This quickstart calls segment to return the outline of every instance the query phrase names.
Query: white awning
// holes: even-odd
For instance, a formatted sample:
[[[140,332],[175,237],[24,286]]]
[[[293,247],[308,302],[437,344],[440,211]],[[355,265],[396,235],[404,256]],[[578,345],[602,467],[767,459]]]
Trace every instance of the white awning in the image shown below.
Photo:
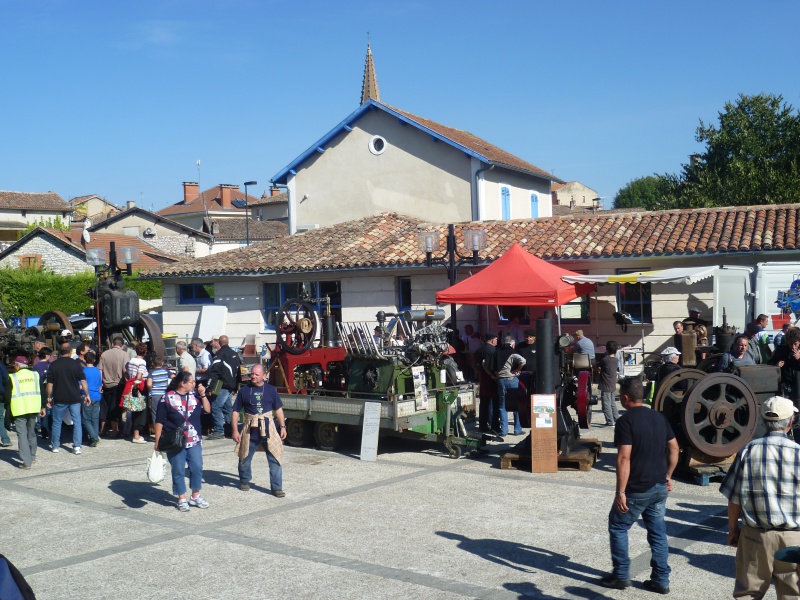
[[[649,271],[636,272],[614,275],[596,275],[564,276],[561,280],[570,283],[677,283],[692,284],[712,276],[717,267],[712,266],[708,267],[697,267],[677,268]]]

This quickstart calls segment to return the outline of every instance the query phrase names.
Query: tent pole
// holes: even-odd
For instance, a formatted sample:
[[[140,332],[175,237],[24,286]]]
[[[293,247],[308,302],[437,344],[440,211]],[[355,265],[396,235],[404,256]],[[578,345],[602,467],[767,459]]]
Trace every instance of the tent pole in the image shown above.
[[[595,312],[596,334],[596,343],[599,343],[599,316],[598,297],[597,288],[596,286],[595,295]]]
[[[641,340],[642,356],[644,357],[645,344],[644,339],[645,335],[644,330],[644,324],[643,301],[643,283],[640,283],[640,316],[641,336]]]

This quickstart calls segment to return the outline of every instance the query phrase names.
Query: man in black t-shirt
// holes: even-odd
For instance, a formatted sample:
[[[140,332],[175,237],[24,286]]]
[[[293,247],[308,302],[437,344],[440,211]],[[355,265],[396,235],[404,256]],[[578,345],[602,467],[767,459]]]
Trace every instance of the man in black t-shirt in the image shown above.
[[[630,559],[628,553],[628,531],[641,515],[647,531],[647,538],[651,548],[651,576],[642,584],[645,589],[663,594],[669,593],[668,543],[666,534],[665,517],[667,495],[672,489],[671,476],[678,460],[679,448],[670,424],[662,414],[642,405],[643,386],[640,378],[627,377],[620,384],[620,399],[626,411],[616,423],[614,442],[618,450],[615,501],[609,513],[609,533],[613,572],[598,582],[604,587],[618,589],[630,587]]]
[[[62,420],[68,410],[73,423],[73,454],[81,454],[82,429],[81,420],[81,403],[90,404],[89,392],[83,369],[78,361],[71,359],[72,347],[69,343],[63,343],[59,349],[59,358],[50,365],[47,374],[47,407],[52,409],[51,449],[55,453],[60,452],[60,440]]]

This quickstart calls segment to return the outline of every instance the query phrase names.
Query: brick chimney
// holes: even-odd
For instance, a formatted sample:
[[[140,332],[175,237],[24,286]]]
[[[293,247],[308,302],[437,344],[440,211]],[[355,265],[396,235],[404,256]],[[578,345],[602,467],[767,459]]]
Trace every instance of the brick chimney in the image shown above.
[[[273,197],[274,197],[281,194],[280,189],[277,187],[272,187],[270,190],[270,196]]]
[[[183,182],[184,198],[182,203],[187,204],[199,195],[199,183],[195,182]]]
[[[239,185],[225,184],[220,184],[220,199],[221,207],[229,210],[232,206],[232,200],[234,199],[234,195],[239,189]]]

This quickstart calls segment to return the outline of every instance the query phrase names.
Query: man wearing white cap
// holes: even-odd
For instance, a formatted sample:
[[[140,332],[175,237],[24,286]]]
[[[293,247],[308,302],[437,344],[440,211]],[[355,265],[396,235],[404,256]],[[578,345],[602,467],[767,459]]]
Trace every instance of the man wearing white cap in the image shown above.
[[[673,372],[681,369],[682,367],[678,364],[681,354],[676,347],[671,346],[664,349],[661,353],[662,361],[662,365],[659,367],[657,377],[657,386],[655,392],[657,393],[661,383],[665,378]],[[686,389],[683,383],[681,383],[682,388],[675,388],[678,389]]]
[[[749,442],[737,455],[720,488],[721,493],[728,498],[728,544],[736,548],[736,579],[733,594],[734,598],[762,598],[768,589],[773,578],[778,598],[800,598],[800,582],[795,565],[774,559],[775,552],[785,547],[800,545],[800,495],[796,484],[800,479],[800,446],[786,436],[792,426],[797,410],[789,399],[777,396],[768,399],[761,406],[761,417],[767,430],[767,435]]]

